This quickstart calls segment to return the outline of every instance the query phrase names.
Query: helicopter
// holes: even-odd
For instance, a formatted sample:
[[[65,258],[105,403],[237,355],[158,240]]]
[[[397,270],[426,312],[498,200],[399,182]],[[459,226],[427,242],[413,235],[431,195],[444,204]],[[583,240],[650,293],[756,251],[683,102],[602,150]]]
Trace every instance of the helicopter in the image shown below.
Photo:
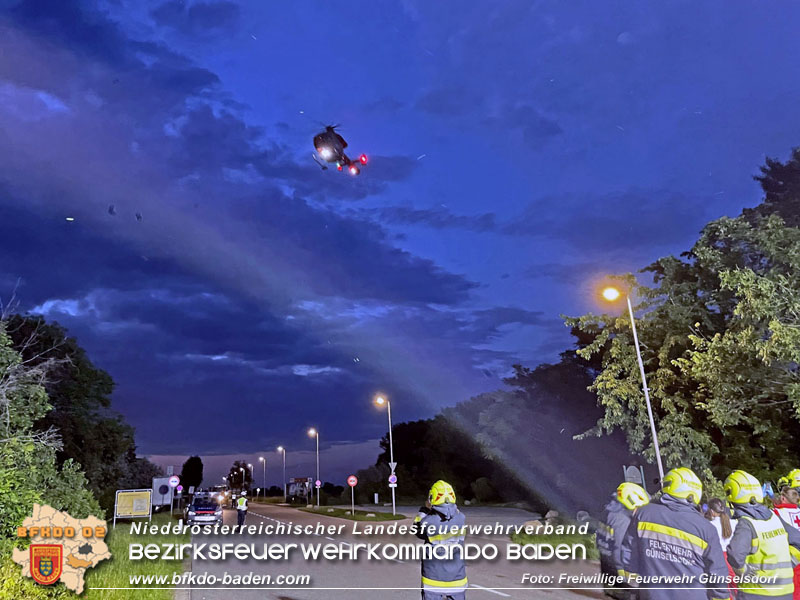
[[[316,150],[316,154],[311,154],[315,161],[323,170],[327,170],[328,166],[324,163],[332,163],[336,165],[338,171],[342,171],[345,167],[351,175],[355,176],[360,174],[360,167],[367,163],[367,155],[361,154],[357,160],[352,160],[345,154],[344,150],[348,145],[344,138],[335,130],[341,125],[327,125],[323,131],[316,135],[313,139],[314,146]],[[324,162],[320,162],[321,157]]]

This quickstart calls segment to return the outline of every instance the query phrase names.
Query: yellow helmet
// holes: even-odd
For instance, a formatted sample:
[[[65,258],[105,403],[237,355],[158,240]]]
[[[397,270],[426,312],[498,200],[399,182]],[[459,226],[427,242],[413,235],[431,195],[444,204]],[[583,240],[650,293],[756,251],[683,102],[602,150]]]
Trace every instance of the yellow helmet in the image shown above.
[[[674,497],[688,500],[695,504],[699,504],[702,494],[703,488],[702,483],[695,473],[691,469],[684,467],[680,467],[671,470],[666,474],[662,481],[662,491],[667,494]]]
[[[726,479],[724,483],[724,490],[727,498],[731,503],[736,504],[763,503],[764,498],[764,494],[759,480],[743,470],[737,470],[730,474]]]
[[[643,506],[649,503],[649,495],[642,487],[634,483],[628,482],[624,482],[618,486],[616,493],[617,500],[624,506],[630,510]]]
[[[431,487],[428,498],[431,504],[435,506],[447,503],[456,504],[456,496],[453,487],[448,483],[442,480],[439,480]]]
[[[786,485],[791,488],[800,488],[800,469],[793,469],[786,477]]]
[[[789,478],[787,477],[782,477],[777,480],[777,487],[779,491],[785,488],[789,487]]]

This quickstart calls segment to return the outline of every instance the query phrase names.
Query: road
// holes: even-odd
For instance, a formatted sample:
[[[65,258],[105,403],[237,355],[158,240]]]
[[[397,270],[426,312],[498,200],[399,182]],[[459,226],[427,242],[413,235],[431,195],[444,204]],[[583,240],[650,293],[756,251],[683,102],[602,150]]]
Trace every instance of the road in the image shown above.
[[[212,587],[194,586],[190,593],[191,600],[266,600],[296,600],[377,599],[419,599],[420,568],[418,562],[378,561],[362,558],[357,561],[306,561],[298,552],[293,558],[281,562],[231,559],[223,561],[197,560],[192,563],[192,572],[196,577],[205,572],[221,579],[226,573],[230,576],[244,576],[251,573],[259,575],[311,575],[311,584],[303,586],[254,588],[236,587],[235,591],[218,582]],[[596,562],[553,561],[549,562],[523,561],[514,562],[498,559],[493,561],[477,560],[468,562],[468,575],[471,586],[467,596],[471,599],[518,599],[579,600],[583,598],[605,598],[600,592],[591,590],[531,589],[539,586],[524,587],[521,583],[523,573],[558,575],[562,572],[573,574],[598,572]],[[386,542],[416,542],[412,535],[400,540],[386,536],[357,536],[352,534],[352,521],[310,514],[289,507],[251,503],[246,525],[254,525],[278,522],[300,524],[346,525],[341,536],[260,536],[256,535],[226,536],[194,536],[194,543],[257,543],[259,548],[265,543],[329,543],[344,544]],[[476,543],[492,541],[503,547],[508,537],[478,538],[473,536],[470,540]],[[236,525],[235,510],[226,510],[223,518],[226,525]]]

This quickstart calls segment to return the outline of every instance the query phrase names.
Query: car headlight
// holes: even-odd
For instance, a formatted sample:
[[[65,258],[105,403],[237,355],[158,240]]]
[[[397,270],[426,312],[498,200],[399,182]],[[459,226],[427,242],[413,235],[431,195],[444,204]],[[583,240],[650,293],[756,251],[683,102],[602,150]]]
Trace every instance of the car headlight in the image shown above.
[[[192,516],[196,514],[195,511],[189,510],[188,513],[188,515]]]

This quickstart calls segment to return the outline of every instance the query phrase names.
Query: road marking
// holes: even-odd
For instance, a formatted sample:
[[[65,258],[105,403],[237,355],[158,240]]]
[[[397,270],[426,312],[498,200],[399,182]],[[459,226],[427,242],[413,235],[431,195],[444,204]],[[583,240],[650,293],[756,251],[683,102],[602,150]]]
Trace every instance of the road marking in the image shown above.
[[[335,541],[335,539],[331,537],[326,536],[326,539],[331,541]]]
[[[470,582],[469,587],[479,589],[485,591],[505,597],[511,597],[510,595],[493,589],[487,588]]]

